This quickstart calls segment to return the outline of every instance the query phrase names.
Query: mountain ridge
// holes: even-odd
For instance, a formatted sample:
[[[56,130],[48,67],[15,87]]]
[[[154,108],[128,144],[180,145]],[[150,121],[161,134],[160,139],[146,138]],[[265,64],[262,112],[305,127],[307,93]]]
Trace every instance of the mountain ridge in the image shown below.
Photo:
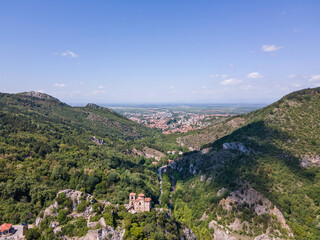
[[[192,217],[181,215],[179,220],[191,224],[205,226],[212,225],[212,221],[238,234],[256,237],[260,234],[266,234],[272,238],[291,239],[291,230],[295,239],[318,239],[320,235],[320,177],[319,160],[320,152],[318,148],[320,144],[320,88],[298,90],[285,96],[278,101],[266,107],[247,114],[231,118],[222,123],[217,124],[178,139],[179,144],[193,143],[199,139],[204,141],[197,151],[189,153],[175,161],[168,170],[176,190],[170,195],[179,210],[179,206],[184,206],[184,211],[192,211]],[[248,194],[250,188],[262,195],[275,206],[279,209],[290,229],[285,230],[273,220],[272,213],[261,214],[256,210],[261,208],[260,200],[252,203]],[[205,222],[200,220],[203,215],[208,215]],[[219,195],[220,189],[225,189],[224,194]],[[234,198],[234,196],[244,194],[241,198]],[[249,184],[249,188],[245,188],[245,184]],[[240,229],[232,226],[241,226]]]

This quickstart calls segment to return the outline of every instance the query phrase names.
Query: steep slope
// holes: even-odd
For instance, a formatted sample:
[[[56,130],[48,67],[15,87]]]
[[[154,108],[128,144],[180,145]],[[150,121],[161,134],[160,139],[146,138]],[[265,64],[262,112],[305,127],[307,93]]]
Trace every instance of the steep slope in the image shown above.
[[[129,154],[127,149],[133,144],[135,139],[141,139],[148,136],[158,135],[158,132],[139,125],[108,109],[91,104],[84,107],[71,107],[55,98],[42,93],[29,92],[17,94],[0,94],[0,222],[20,223],[34,221],[37,215],[49,204],[59,190],[69,188],[83,191],[117,204],[126,203],[130,192],[142,192],[149,196],[156,202],[159,194],[158,182],[156,169],[151,165],[152,159],[136,158]]]
[[[230,117],[226,120],[221,122],[214,123],[206,128],[189,132],[177,138],[177,141],[180,145],[188,147],[191,151],[195,150],[199,150],[205,145],[213,142],[231,133],[235,130],[243,126],[247,123],[249,119],[246,115],[241,115],[243,116]]]
[[[28,93],[14,94],[6,94],[0,93],[0,105],[2,115],[7,114],[8,118],[18,118],[20,123],[23,119],[25,121],[37,122],[37,124],[55,123],[60,128],[67,128],[71,130],[76,130],[82,133],[89,132],[92,134],[102,137],[110,137],[121,138],[126,140],[139,138],[150,135],[153,131],[134,122],[116,113],[109,109],[90,104],[84,107],[72,107],[67,105],[52,97],[42,93],[32,92],[26,92]]]
[[[264,233],[272,237],[289,238],[293,235],[295,239],[320,239],[320,172],[319,168],[320,122],[320,88],[297,91],[286,96],[277,102],[267,107],[239,117],[245,120],[228,134],[229,130],[214,142],[204,145],[201,151],[197,151],[185,155],[169,166],[168,172],[171,177],[175,191],[171,194],[175,207],[175,212],[177,219],[190,225],[194,231],[211,227],[215,229],[224,228],[234,234],[256,237]],[[221,125],[227,125],[232,119]],[[197,138],[195,133],[192,138]]]
[[[188,147],[192,150],[198,150],[212,145],[212,143],[240,129],[236,134],[240,138],[237,140],[249,141],[247,139],[243,139],[239,136],[244,134],[243,138],[248,138],[247,134],[243,133],[249,131],[254,132],[260,136],[256,143],[263,141],[268,141],[278,148],[295,156],[300,158],[304,166],[320,166],[320,150],[317,146],[320,144],[319,140],[320,132],[320,100],[319,96],[320,88],[314,89],[305,89],[289,94],[273,104],[259,110],[254,111],[248,114],[233,117],[223,122],[212,125],[203,130],[191,132],[185,136],[177,138],[177,142]],[[252,138],[249,142],[254,142]]]

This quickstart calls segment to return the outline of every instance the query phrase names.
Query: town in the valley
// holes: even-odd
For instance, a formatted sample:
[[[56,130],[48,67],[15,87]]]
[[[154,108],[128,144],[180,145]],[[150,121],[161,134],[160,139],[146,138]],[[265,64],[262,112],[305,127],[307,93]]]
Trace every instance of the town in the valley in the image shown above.
[[[222,121],[228,117],[246,113],[257,109],[262,106],[255,104],[247,104],[243,105],[235,104],[210,105],[199,104],[195,105],[163,105],[150,106],[146,105],[118,106],[106,106],[130,119],[131,120],[151,128],[160,129],[165,134],[181,133],[204,128],[215,122]]]
[[[146,125],[147,127],[161,129],[164,134],[170,134],[174,133],[181,132],[181,133],[204,128],[212,123],[212,121],[218,120],[220,118],[224,118],[233,115],[231,114],[203,114],[183,112],[163,112],[159,112],[143,113],[129,113],[127,112],[123,114],[133,121]]]

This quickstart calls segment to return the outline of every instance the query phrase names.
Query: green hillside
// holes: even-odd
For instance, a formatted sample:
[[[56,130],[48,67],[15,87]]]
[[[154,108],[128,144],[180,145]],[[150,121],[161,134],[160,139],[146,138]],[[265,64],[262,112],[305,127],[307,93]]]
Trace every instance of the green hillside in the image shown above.
[[[71,107],[50,96],[40,93],[31,92],[16,94],[0,94],[0,222],[20,223],[34,221],[36,217],[51,201],[59,190],[69,188],[80,190],[114,203],[126,203],[130,191],[143,192],[157,202],[159,191],[157,173],[155,167],[151,166],[151,159],[145,159],[141,157],[133,157],[128,151],[135,140],[159,135],[158,131],[152,130],[133,122],[110,110],[89,103],[86,107]],[[92,141],[93,136],[104,141],[104,145],[98,145]]]
[[[175,185],[175,191],[171,194],[176,210],[176,214],[180,214],[179,211],[190,211],[189,215],[181,213],[179,220],[183,222],[187,222],[195,229],[208,228],[208,224],[212,219],[240,236],[256,236],[263,233],[267,233],[273,237],[290,238],[290,231],[294,234],[294,239],[320,239],[320,149],[320,88],[303,90],[292,93],[267,107],[242,116],[231,119],[202,131],[192,133],[188,139],[205,139],[201,151],[191,153],[178,160],[176,164],[170,170],[172,181]],[[261,193],[275,206],[279,208],[291,230],[286,230],[275,219],[272,213],[257,215],[254,210],[259,204],[233,203],[232,210],[227,210],[225,205],[231,192],[245,194],[249,187],[244,187],[247,183],[254,189]],[[231,226],[237,218],[241,223],[248,222],[250,227],[242,225],[243,229],[233,230]],[[239,148],[228,148],[228,144],[223,148],[223,143],[234,143],[238,146],[244,146],[247,152],[241,152]],[[213,143],[204,144],[213,135],[218,135]],[[217,192],[223,188],[228,190],[220,196]],[[200,220],[204,213],[208,216],[204,222]],[[236,119],[238,124],[229,124]],[[230,127],[219,132],[224,126]]]
[[[43,212],[54,200],[58,191],[65,189],[72,189],[91,194],[94,198],[120,205],[119,209],[92,203],[82,200],[80,213],[89,204],[93,204],[97,211],[96,221],[102,216],[115,226],[120,226],[126,229],[126,239],[178,239],[188,233],[185,227],[189,227],[199,239],[211,239],[222,232],[237,239],[253,239],[266,233],[270,238],[295,239],[320,239],[320,149],[320,88],[303,90],[289,94],[278,101],[262,109],[244,115],[232,117],[224,121],[215,123],[205,129],[187,133],[164,136],[157,130],[146,128],[108,109],[90,103],[84,107],[72,107],[48,95],[34,92],[15,94],[0,93],[0,222],[19,223],[25,222],[34,223],[37,216],[43,216]],[[172,150],[185,152],[182,157],[177,154],[160,159],[160,164],[165,164],[168,157],[176,160],[171,163],[162,177],[161,207],[174,208],[173,214],[169,216],[164,212],[155,212],[134,215],[126,213],[123,204],[127,203],[129,192],[142,192],[152,199],[153,204],[158,204],[159,190],[157,167],[152,164],[153,158],[148,159],[133,153],[141,151],[147,146],[165,153]],[[56,211],[58,216],[45,217],[39,226],[46,236],[54,234],[49,226],[50,221],[59,219],[64,223],[62,233],[74,237],[77,231],[85,225],[85,219],[77,218],[75,223],[66,215],[72,212],[69,199],[58,196],[60,205]],[[85,235],[90,228],[86,227],[81,233],[81,237]],[[187,152],[187,146],[200,151]],[[184,145],[179,147],[176,141]]]

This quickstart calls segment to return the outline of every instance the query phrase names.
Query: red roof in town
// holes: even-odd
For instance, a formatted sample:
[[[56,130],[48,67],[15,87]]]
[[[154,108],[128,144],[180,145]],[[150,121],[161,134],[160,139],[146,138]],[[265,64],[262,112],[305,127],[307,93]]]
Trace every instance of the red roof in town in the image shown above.
[[[12,226],[12,224],[11,224],[6,223],[2,224],[0,228],[0,232],[2,232],[10,230]]]
[[[130,196],[132,196],[136,195],[136,193],[130,193]]]
[[[151,202],[151,198],[145,198],[145,201],[149,202],[150,200]]]
[[[142,193],[141,193],[137,196],[141,197],[145,197],[146,196]]]

